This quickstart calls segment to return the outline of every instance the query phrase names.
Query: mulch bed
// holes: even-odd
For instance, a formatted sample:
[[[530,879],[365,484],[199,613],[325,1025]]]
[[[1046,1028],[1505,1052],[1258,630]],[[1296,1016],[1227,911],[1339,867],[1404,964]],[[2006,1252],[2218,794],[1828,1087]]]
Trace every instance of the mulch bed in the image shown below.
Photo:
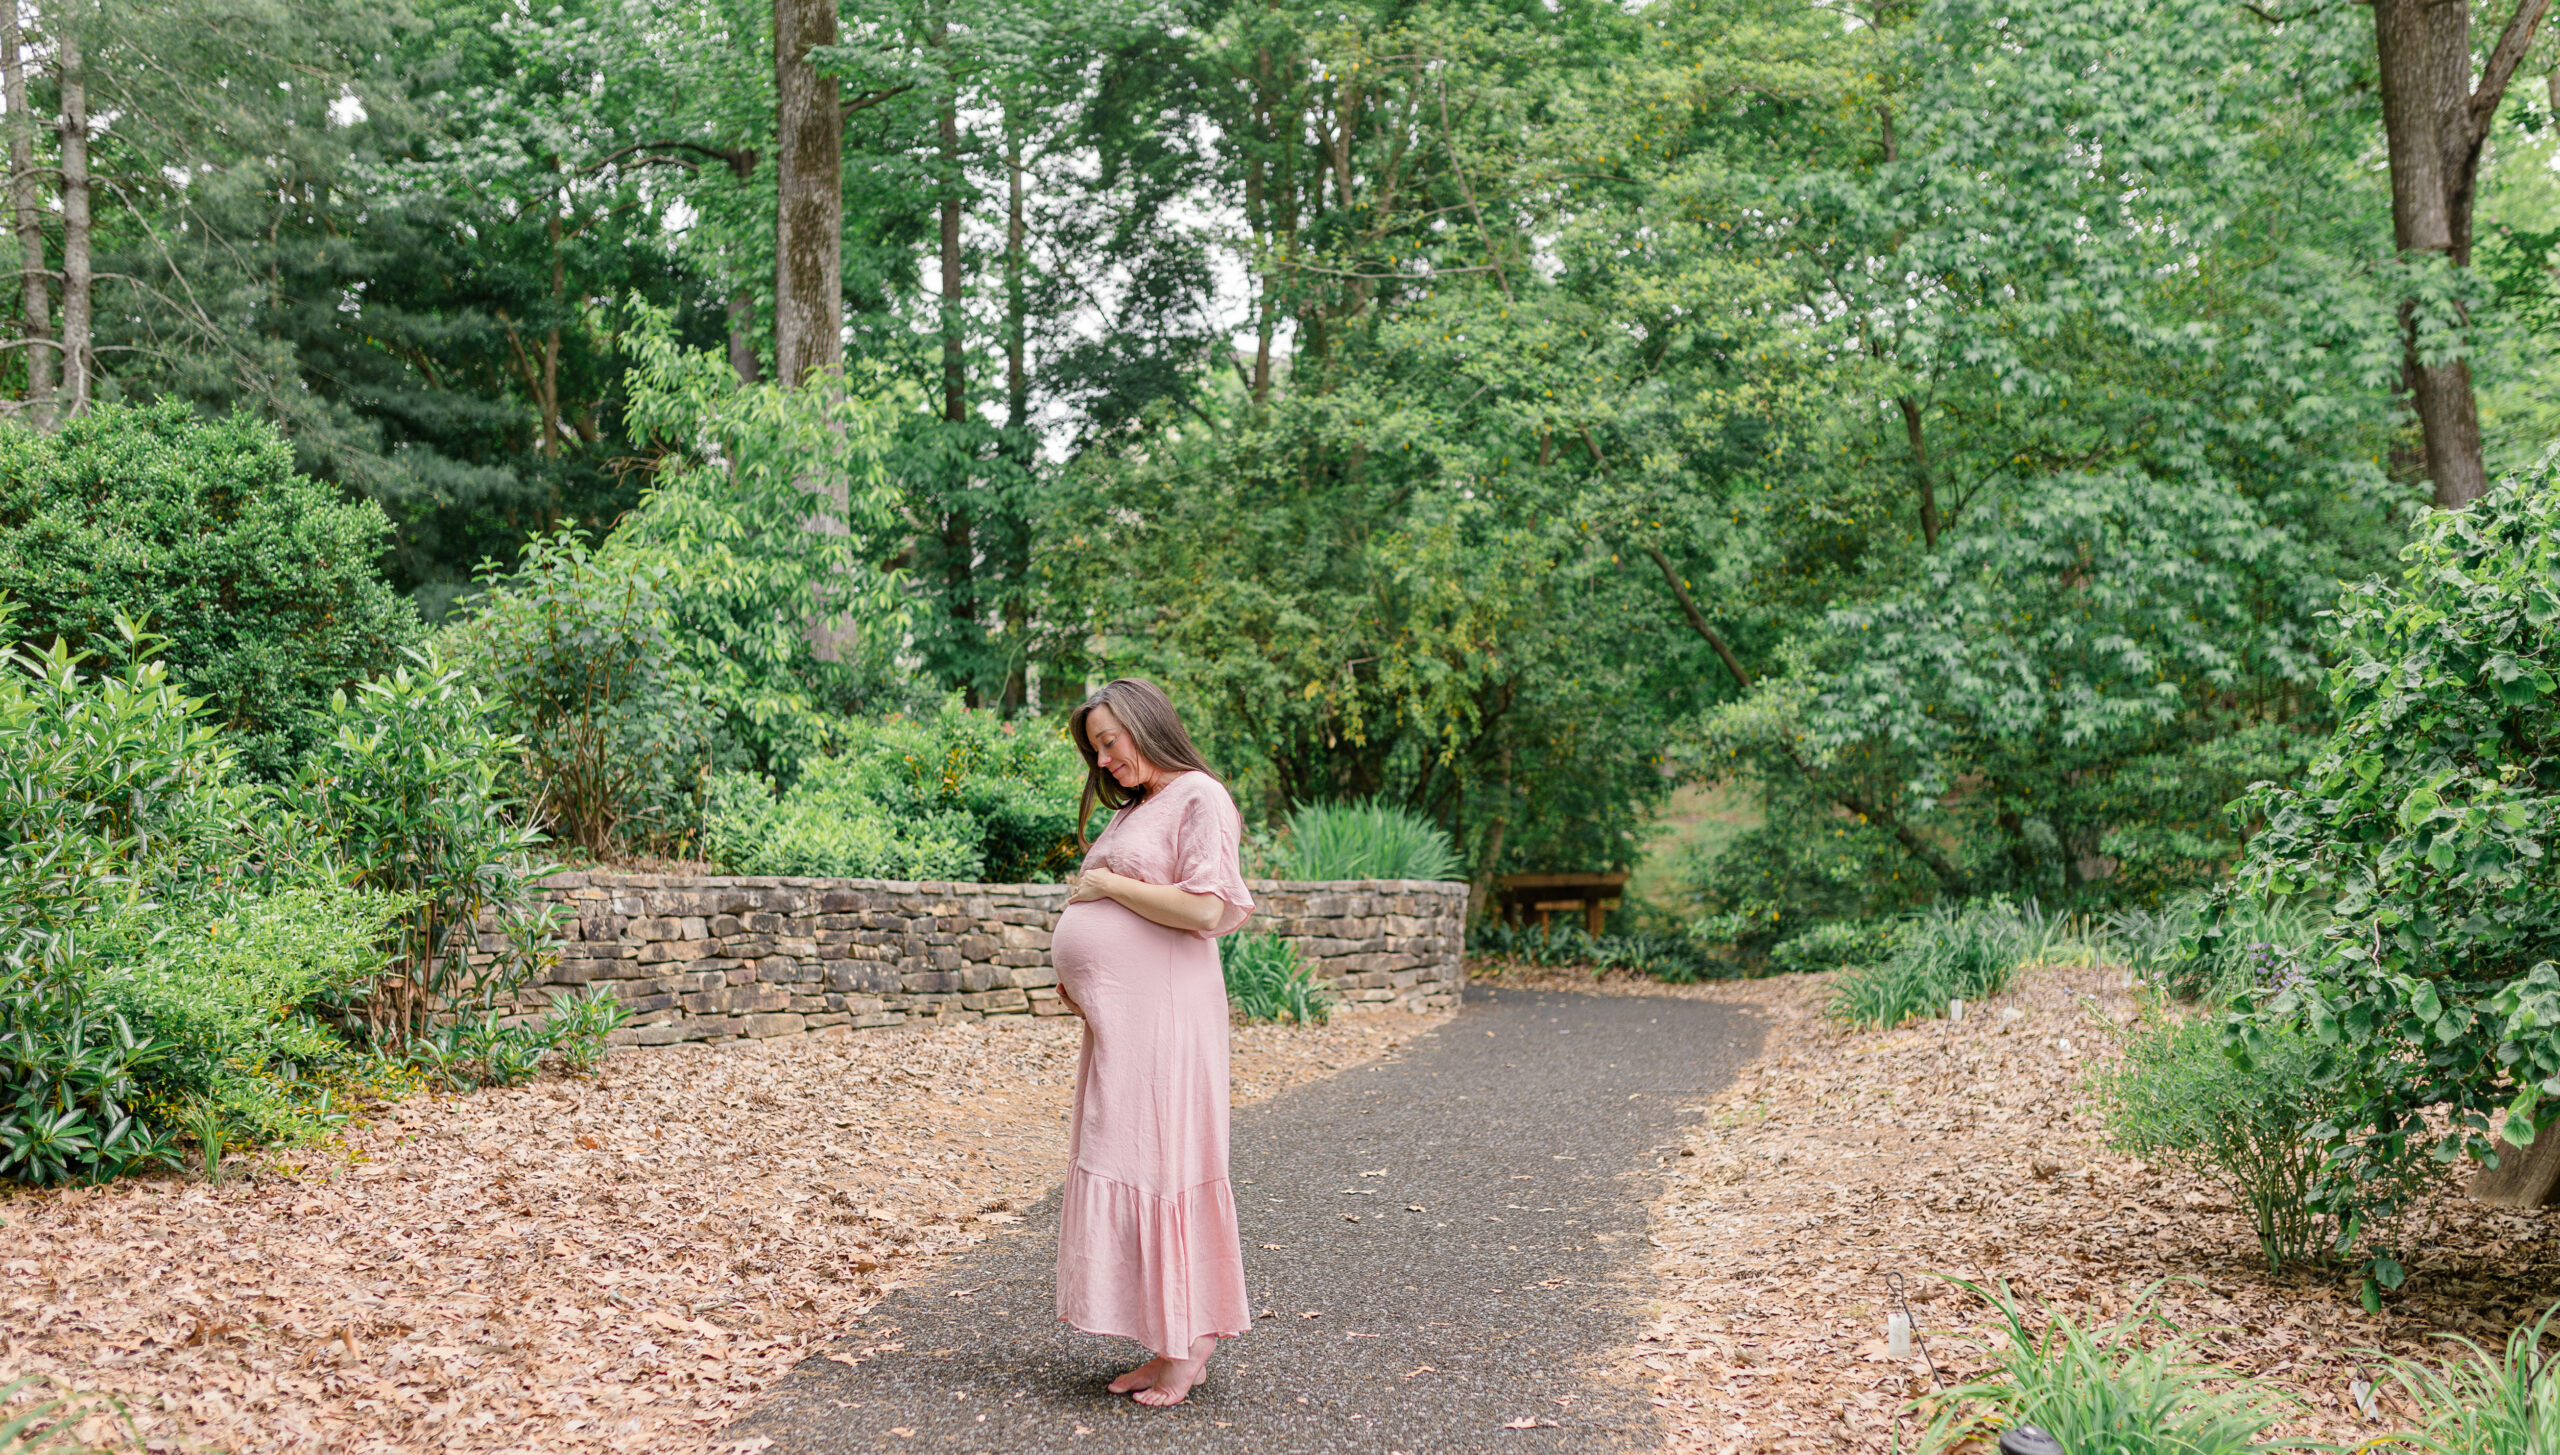
[[[218,1188],[174,1178],[0,1198],[0,1383],[25,1376],[115,1399],[149,1450],[649,1452],[704,1449],[736,1411],[880,1297],[1045,1194],[1061,1173],[1078,1029],[1070,1019],[1001,1018],[967,1025],[813,1040],[616,1053],[597,1078],[417,1100],[384,1109],[335,1148],[286,1156]],[[1391,1011],[1343,1016],[1324,1029],[1256,1027],[1235,1034],[1235,1099],[1246,1103],[1361,1062],[1446,1018]],[[86,1423],[94,1438],[119,1428],[104,1415]]]
[[[1748,1005],[1767,1021],[1763,1055],[1727,1090],[1704,1105],[1655,1210],[1653,1269],[1658,1282],[1641,1341],[1617,1372],[1651,1384],[1672,1454],[1895,1449],[1910,1449],[1916,1421],[1898,1411],[1935,1387],[1928,1360],[1887,1357],[1888,1275],[1900,1274],[1936,1377],[1952,1384],[1988,1369],[2001,1320],[1984,1300],[1945,1279],[2008,1290],[2038,1325],[2046,1308],[2088,1324],[2122,1317],[2140,1301],[2182,1329],[2206,1358],[2268,1381],[2303,1403],[2281,1432],[2353,1445],[2399,1427],[2414,1413],[2381,1374],[2372,1351],[2441,1361],[2447,1332],[2501,1348],[2509,1331],[2560,1298],[2560,1229],[2553,1218],[2472,1204],[2449,1182],[2408,1221],[2411,1280],[2371,1317],[2344,1272],[2267,1273],[2245,1215],[2219,1188],[2110,1151],[2086,1075],[2108,1057],[2136,1007],[2122,968],[2041,968],[1955,1026],[1937,1019],[1886,1032],[1844,1032],[1821,1019],[1828,975],[1687,987],[1486,966],[1508,983],[1611,993],[1697,996]],[[2375,1419],[2353,1410],[2348,1386],[2362,1374],[2382,1384]]]

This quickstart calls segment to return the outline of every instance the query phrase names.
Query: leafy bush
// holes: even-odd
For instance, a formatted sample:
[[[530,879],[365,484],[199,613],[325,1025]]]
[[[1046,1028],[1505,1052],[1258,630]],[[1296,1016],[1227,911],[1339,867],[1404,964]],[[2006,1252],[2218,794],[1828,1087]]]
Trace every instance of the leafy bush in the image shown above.
[[[364,980],[381,967],[377,936],[401,903],[346,889],[311,825],[279,807],[271,790],[237,781],[228,751],[128,624],[122,671],[90,675],[62,643],[41,656],[0,652],[0,973],[0,1078],[0,1175],[35,1181],[94,1179],[172,1158],[172,1132],[201,1113],[247,1138],[303,1136],[326,1125],[329,1091],[309,1073],[357,1059],[349,1045],[297,1013],[308,996]]]
[[[21,606],[14,639],[35,648],[58,637],[75,653],[105,658],[119,650],[118,619],[144,620],[167,636],[162,653],[172,677],[204,700],[250,774],[281,777],[323,731],[325,702],[418,638],[421,629],[411,604],[393,592],[376,568],[392,529],[382,510],[294,472],[292,448],[272,426],[243,415],[208,422],[175,402],[139,408],[103,405],[48,434],[19,424],[0,425],[0,590]]]
[[[1315,983],[1311,970],[1300,961],[1295,943],[1275,935],[1257,932],[1230,934],[1217,941],[1230,1007],[1250,1023],[1286,1020],[1305,1025],[1325,1024],[1333,1008],[1333,996]]]
[[[502,776],[516,744],[496,731],[465,672],[431,651],[411,654],[411,663],[331,700],[331,734],[306,759],[288,797],[346,863],[355,886],[393,897],[401,906],[389,965],[346,1010],[380,1047],[399,1047],[458,1011],[495,1011],[553,955],[556,909],[536,904],[529,887],[549,866],[534,857],[541,840]],[[497,916],[497,934],[485,946],[478,926],[484,910]]]
[[[607,1053],[610,1035],[627,1023],[630,1013],[627,1005],[611,986],[598,984],[584,994],[564,993],[556,995],[550,1002],[544,1024],[545,1035],[567,1070],[583,1076],[596,1070]]]
[[[2327,918],[2317,970],[2261,1006],[2238,1030],[2245,1055],[2263,1054],[2298,1020],[2323,1048],[2312,1073],[2337,1108],[2329,1141],[2336,1171],[2321,1196],[2352,1228],[2395,1212],[2389,1169],[2411,1142],[2488,1162],[2549,1124],[2560,1089],[2560,857],[2549,850],[2560,838],[2560,487],[2549,464],[2466,508],[2427,516],[2397,584],[2373,580],[2347,589],[2339,605],[2328,691],[2339,725],[2299,784],[2258,784],[2244,806],[2266,818],[2240,878],[2275,903]],[[2420,1114],[2435,1107],[2450,1114],[2443,1142]]]
[[[2544,1455],[2560,1448],[2560,1379],[2553,1378],[2552,1353],[2545,1348],[2560,1309],[2557,1305],[2532,1324],[2514,1330],[2501,1354],[2493,1355],[2468,1338],[2440,1335],[2468,1354],[2441,1370],[2397,1356],[2388,1360],[2389,1372],[2419,1411],[2422,1430],[2411,1443],[2443,1455]]]
[[[2313,1129],[2333,1108],[2312,1089],[2310,1071],[2317,1049],[2297,1034],[2271,1038],[2266,1048],[2245,1067],[2226,1054],[2219,1022],[2207,1017],[2172,1017],[2139,1031],[2127,1041],[2121,1062],[2093,1076],[2094,1086],[2106,1103],[2109,1137],[2120,1149],[2219,1181],[2249,1214],[2270,1271],[2323,1256],[2337,1228],[2313,1201],[2322,1162]]]
[[[139,1036],[111,1006],[91,1005],[74,987],[13,982],[0,989],[0,1176],[40,1185],[119,1176],[136,1166],[175,1161],[167,1137],[142,1119],[142,1075],[168,1048]]]
[[[1425,817],[1379,799],[1341,803],[1300,805],[1289,817],[1285,846],[1264,866],[1272,878],[1301,881],[1356,880],[1445,880],[1463,878],[1463,864],[1447,832]]]
[[[2009,1335],[1992,1375],[1945,1391],[1918,1447],[1925,1452],[1953,1451],[2000,1428],[2031,1424],[2053,1435],[2065,1451],[2129,1455],[2243,1455],[2289,1447],[2263,1439],[2287,1412],[2271,1393],[2221,1367],[2201,1362],[2167,1319],[2138,1309],[2115,1323],[2091,1329],[2055,1312],[2041,1331],[2032,1329],[2013,1301],[1993,1298]]]
[[[1512,926],[1490,919],[1469,930],[1470,953],[1546,966],[1588,966],[1595,974],[1616,968],[1672,983],[1690,983],[1712,977],[1720,967],[1695,941],[1685,936],[1657,934],[1604,934],[1594,938],[1580,927],[1568,924]]]
[[[519,740],[525,794],[545,828],[600,858],[616,848],[681,853],[698,832],[702,786],[710,768],[715,715],[702,682],[682,660],[670,631],[670,568],[631,551],[592,551],[573,530],[528,540],[513,571],[483,568],[485,591],[471,600],[467,617],[444,634],[448,654],[473,665],[488,688],[494,722]]]
[[[1893,928],[1890,924],[1835,921],[1816,925],[1777,944],[1767,956],[1773,969],[1785,973],[1826,970],[1843,966],[1876,964],[1892,952]]]
[[[706,810],[706,853],[741,873],[1029,883],[1070,867],[1076,858],[1073,818],[1084,766],[1061,732],[968,710],[954,696],[929,717],[898,716],[845,729],[841,754],[809,760],[790,789],[777,795],[768,781],[742,773],[714,778]]]
[[[606,550],[666,570],[663,583],[676,659],[702,686],[719,717],[721,742],[753,769],[788,783],[803,761],[835,746],[837,728],[857,711],[876,711],[900,674],[891,656],[907,637],[902,577],[879,566],[898,552],[908,531],[903,484],[885,465],[910,404],[895,388],[869,391],[838,378],[795,390],[775,383],[743,384],[719,352],[681,349],[670,316],[635,302],[616,338],[632,359],[625,425],[654,451],[652,482],[641,503],[616,528]]]

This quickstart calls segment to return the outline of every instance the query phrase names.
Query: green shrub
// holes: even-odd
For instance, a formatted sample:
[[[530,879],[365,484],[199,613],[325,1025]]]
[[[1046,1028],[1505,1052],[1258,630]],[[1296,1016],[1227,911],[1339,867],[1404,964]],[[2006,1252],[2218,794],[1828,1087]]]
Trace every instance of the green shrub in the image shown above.
[[[457,1012],[487,1013],[507,1002],[554,956],[557,909],[536,903],[530,884],[550,867],[534,855],[542,839],[504,778],[516,742],[496,731],[464,668],[448,664],[432,649],[331,702],[331,734],[307,756],[286,797],[343,861],[354,886],[393,898],[402,907],[392,935],[390,964],[344,1010],[380,1048],[398,1048]],[[485,910],[496,917],[496,934],[484,939],[478,921]]]
[[[484,591],[470,600],[467,617],[442,635],[449,656],[472,664],[488,692],[494,725],[519,741],[523,794],[547,830],[600,858],[618,849],[681,855],[698,836],[702,786],[710,770],[716,715],[703,684],[682,660],[671,635],[670,568],[630,551],[591,551],[573,530],[530,539],[514,569],[483,568]]]
[[[1324,1025],[1333,1009],[1333,996],[1314,982],[1311,970],[1302,963],[1293,942],[1269,933],[1250,932],[1226,935],[1217,942],[1230,1006],[1249,1023],[1288,1021],[1304,1025]]]
[[[1293,881],[1371,880],[1445,880],[1463,878],[1463,865],[1447,832],[1426,817],[1379,799],[1343,803],[1301,805],[1289,816],[1285,844],[1264,867],[1271,877]]]
[[[2300,782],[2258,784],[2242,807],[2265,818],[2239,877],[2246,889],[2323,920],[2320,962],[2238,1028],[2244,1053],[2254,1055],[2299,1021],[2326,1051],[2315,1072],[2337,1107],[2328,1141],[2336,1174],[2321,1195],[2349,1224],[2369,1227],[2396,1212],[2389,1166],[2409,1143],[2436,1144],[2428,1118],[2442,1112],[2451,1128],[2436,1153],[2488,1161],[2530,1140],[2560,1106],[2560,853],[2560,607],[2560,480],[2550,463],[2463,509],[2426,515],[2399,580],[2350,586],[2339,603],[2326,687],[2339,723]],[[2377,1303],[2381,1263],[2366,1298]]]
[[[1075,863],[1074,815],[1084,765],[1062,734],[1045,725],[1010,722],[965,708],[954,696],[929,717],[900,717],[845,728],[841,753],[809,760],[789,790],[777,794],[769,782],[747,774],[722,774],[712,781],[705,812],[706,852],[712,859],[740,873],[1028,883],[1054,875]]]
[[[1892,952],[1893,928],[1889,923],[1835,922],[1814,925],[1771,948],[1768,958],[1772,969],[1784,973],[1827,970],[1844,966],[1867,965],[1881,962]]]
[[[2322,1158],[2312,1128],[2334,1109],[2315,1089],[2311,1073],[2318,1049],[2295,1033],[2275,1037],[2245,1068],[2226,1053],[2218,1019],[2198,1016],[2169,1018],[2139,1031],[2127,1041],[2121,1061],[2093,1076],[2093,1087],[2104,1101],[2109,1138],[2119,1149],[2219,1182],[2248,1213],[2270,1271],[2324,1256],[2337,1229],[2313,1201]]]
[[[1595,938],[1573,924],[1513,926],[1489,919],[1468,930],[1469,953],[1541,965],[1587,967],[1596,974],[1617,968],[1671,983],[1692,983],[1713,976],[1721,966],[1693,940],[1685,936],[1658,934],[1604,934]]]
[[[390,589],[377,568],[392,528],[380,509],[294,472],[291,447],[272,426],[243,415],[208,422],[178,402],[137,408],[105,404],[48,434],[20,424],[0,424],[0,590],[21,605],[13,639],[34,648],[59,637],[75,652],[106,659],[118,651],[118,619],[144,620],[167,637],[162,654],[173,678],[209,704],[209,719],[229,734],[243,766],[255,777],[281,777],[324,730],[324,704],[421,635],[414,608]]]
[[[2547,1455],[2560,1448],[2560,1379],[2553,1378],[2553,1352],[2544,1348],[2560,1309],[2557,1305],[2532,1324],[2515,1329],[2501,1354],[2493,1355],[2467,1337],[2439,1335],[2467,1354],[2440,1370],[2406,1358],[2388,1357],[2387,1369],[2418,1410],[2422,1429],[2410,1442],[2440,1455]]]
[[[544,1034],[568,1071],[579,1076],[594,1072],[607,1054],[610,1035],[628,1022],[630,1012],[626,1004],[610,985],[597,984],[584,994],[560,993],[551,1000],[544,1022]]]
[[[2000,1428],[2033,1424],[2079,1455],[2251,1455],[2292,1446],[2264,1439],[2289,1412],[2282,1397],[2223,1368],[2202,1362],[2168,1320],[2139,1308],[2117,1322],[2090,1330],[2055,1312],[2040,1331],[2031,1328],[2012,1300],[1993,1298],[2009,1335],[1991,1375],[1945,1391],[1918,1445],[1923,1452],[1951,1452]]]
[[[128,627],[122,670],[91,675],[61,643],[40,656],[0,651],[0,1031],[6,1037],[0,1123],[0,1174],[32,1181],[99,1179],[172,1157],[170,1137],[189,1120],[212,1115],[242,1141],[299,1137],[326,1126],[331,1090],[312,1079],[362,1059],[352,1046],[302,1013],[309,997],[366,981],[382,967],[378,935],[401,903],[346,888],[316,829],[277,803],[272,789],[237,781],[227,747]]]

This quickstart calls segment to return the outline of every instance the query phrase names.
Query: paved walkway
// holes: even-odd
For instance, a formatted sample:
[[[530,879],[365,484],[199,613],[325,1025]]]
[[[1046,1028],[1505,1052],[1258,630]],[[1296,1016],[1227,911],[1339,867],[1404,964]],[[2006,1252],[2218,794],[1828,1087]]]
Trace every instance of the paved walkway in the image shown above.
[[[1440,1455],[1645,1449],[1656,1442],[1655,1420],[1638,1391],[1606,1388],[1583,1373],[1597,1355],[1632,1342],[1652,1175],[1689,1117],[1681,1109],[1722,1084],[1756,1049],[1760,1028],[1745,1012],[1697,1001],[1477,989],[1457,1018],[1401,1053],[1236,1114],[1233,1168],[1257,1328],[1226,1346],[1185,1405],[1157,1412],[1105,1392],[1108,1378],[1144,1357],[1132,1343],[1077,1334],[1054,1320],[1054,1195],[1017,1229],[966,1256],[935,1281],[892,1295],[839,1349],[859,1365],[819,1356],[802,1366],[727,1436],[772,1436],[770,1454],[1248,1452],[1258,1455]]]

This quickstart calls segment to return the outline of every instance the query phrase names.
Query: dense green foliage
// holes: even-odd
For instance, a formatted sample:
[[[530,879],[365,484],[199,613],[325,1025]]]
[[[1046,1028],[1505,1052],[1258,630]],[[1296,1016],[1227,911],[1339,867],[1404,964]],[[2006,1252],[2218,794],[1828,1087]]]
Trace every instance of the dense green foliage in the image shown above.
[[[2234,1024],[2246,1055],[2263,1054],[2284,1025],[2302,1023],[2323,1047],[2313,1072],[2336,1109],[2318,1130],[2335,1155],[2326,1200],[2350,1220],[2385,1218],[2401,1204],[2387,1170],[2415,1147],[2489,1160],[2529,1140],[2560,1097],[2560,869],[2547,849],[2560,825],[2560,496],[2548,467],[2504,486],[2465,512],[2435,516],[2408,550],[2398,581],[2371,580],[2347,591],[2336,621],[2337,662],[2326,680],[2339,725],[2301,781],[2260,784],[2248,801],[2267,827],[2253,842],[2244,880],[2252,891],[2327,917],[2313,971]],[[2450,1131],[2440,1138],[2421,1114],[2438,1106],[2450,1112]]]
[[[522,543],[573,528],[612,571],[657,572],[667,680],[704,693],[717,729],[637,744],[622,788],[536,793],[587,853],[686,845],[676,759],[787,779],[837,745],[828,724],[937,701],[1054,714],[1087,682],[1127,670],[1164,680],[1255,822],[1308,802],[1383,800],[1448,831],[1467,873],[1625,867],[1679,782],[1738,777],[1762,820],[1698,873],[1689,900],[1749,920],[1748,957],[1817,925],[1887,918],[1947,892],[2148,906],[2224,872],[2244,833],[2219,810],[2249,782],[2293,775],[2328,726],[2315,614],[2395,549],[2421,492],[2399,390],[2398,299],[2369,28],[2218,3],[1924,0],[1844,14],[1806,0],[1029,8],[889,6],[817,59],[845,93],[843,384],[801,394],[770,385],[776,133],[768,12],[650,0],[537,8],[436,3],[242,13],[227,55],[170,11],[125,7],[89,43],[97,104],[130,119],[101,137],[101,393],[257,409],[286,427],[307,471],[390,512],[392,576],[440,616],[487,558],[523,588]],[[2548,103],[2517,87],[2489,134],[2472,341],[2493,459],[2528,458],[2546,426],[2555,208]],[[508,719],[541,759],[558,701]],[[630,731],[576,711],[589,744]]]
[[[1567,923],[1510,925],[1490,918],[1469,928],[1466,947],[1470,955],[1548,967],[1569,966],[1588,968],[1595,974],[1617,969],[1674,983],[1686,983],[1736,973],[1733,961],[1689,935],[1613,932],[1592,937],[1580,926]]]
[[[1333,1006],[1333,996],[1314,982],[1312,971],[1300,961],[1295,942],[1272,934],[1250,932],[1225,935],[1217,941],[1228,1000],[1232,1011],[1248,1023],[1289,1022],[1302,1025],[1322,1025],[1329,1019]]]
[[[521,778],[538,820],[555,837],[598,857],[618,848],[680,851],[696,829],[703,776],[709,770],[714,722],[704,689],[675,646],[667,567],[631,553],[598,554],[571,532],[530,540],[513,572],[489,571],[465,621],[446,633],[445,650],[474,665],[499,721],[521,742]]]
[[[10,651],[0,663],[0,840],[8,886],[0,907],[0,1021],[5,1021],[6,1104],[0,1104],[0,1175],[35,1183],[104,1177],[175,1157],[171,1139],[189,1107],[204,1107],[219,1124],[259,1137],[304,1137],[330,1124],[333,1088],[356,1073],[357,1055],[308,1015],[313,1000],[358,984],[383,968],[378,942],[402,903],[346,889],[308,825],[277,809],[267,789],[240,780],[228,747],[139,639],[125,639],[125,668],[91,673],[61,645],[41,657]]]
[[[748,874],[837,875],[913,880],[1032,882],[1056,877],[1076,862],[1075,813],[1084,764],[1061,732],[969,710],[955,697],[928,714],[840,724],[837,753],[805,761],[793,786],[777,795],[769,781],[739,772],[713,779],[705,829],[706,852],[717,862]]]
[[[1423,816],[1393,804],[1375,801],[1301,805],[1287,817],[1284,844],[1264,859],[1263,872],[1272,878],[1301,881],[1356,880],[1442,880],[1462,877],[1462,863],[1445,830]]]
[[[0,425],[0,590],[18,603],[17,640],[36,649],[58,637],[79,653],[103,657],[116,651],[118,619],[138,619],[165,638],[164,659],[179,686],[203,699],[252,775],[279,777],[322,732],[325,703],[418,636],[415,611],[390,591],[375,564],[389,545],[390,525],[377,506],[346,502],[335,489],[295,473],[292,448],[272,427],[242,414],[205,422],[172,402],[147,409],[106,408],[47,434],[18,424]]]

